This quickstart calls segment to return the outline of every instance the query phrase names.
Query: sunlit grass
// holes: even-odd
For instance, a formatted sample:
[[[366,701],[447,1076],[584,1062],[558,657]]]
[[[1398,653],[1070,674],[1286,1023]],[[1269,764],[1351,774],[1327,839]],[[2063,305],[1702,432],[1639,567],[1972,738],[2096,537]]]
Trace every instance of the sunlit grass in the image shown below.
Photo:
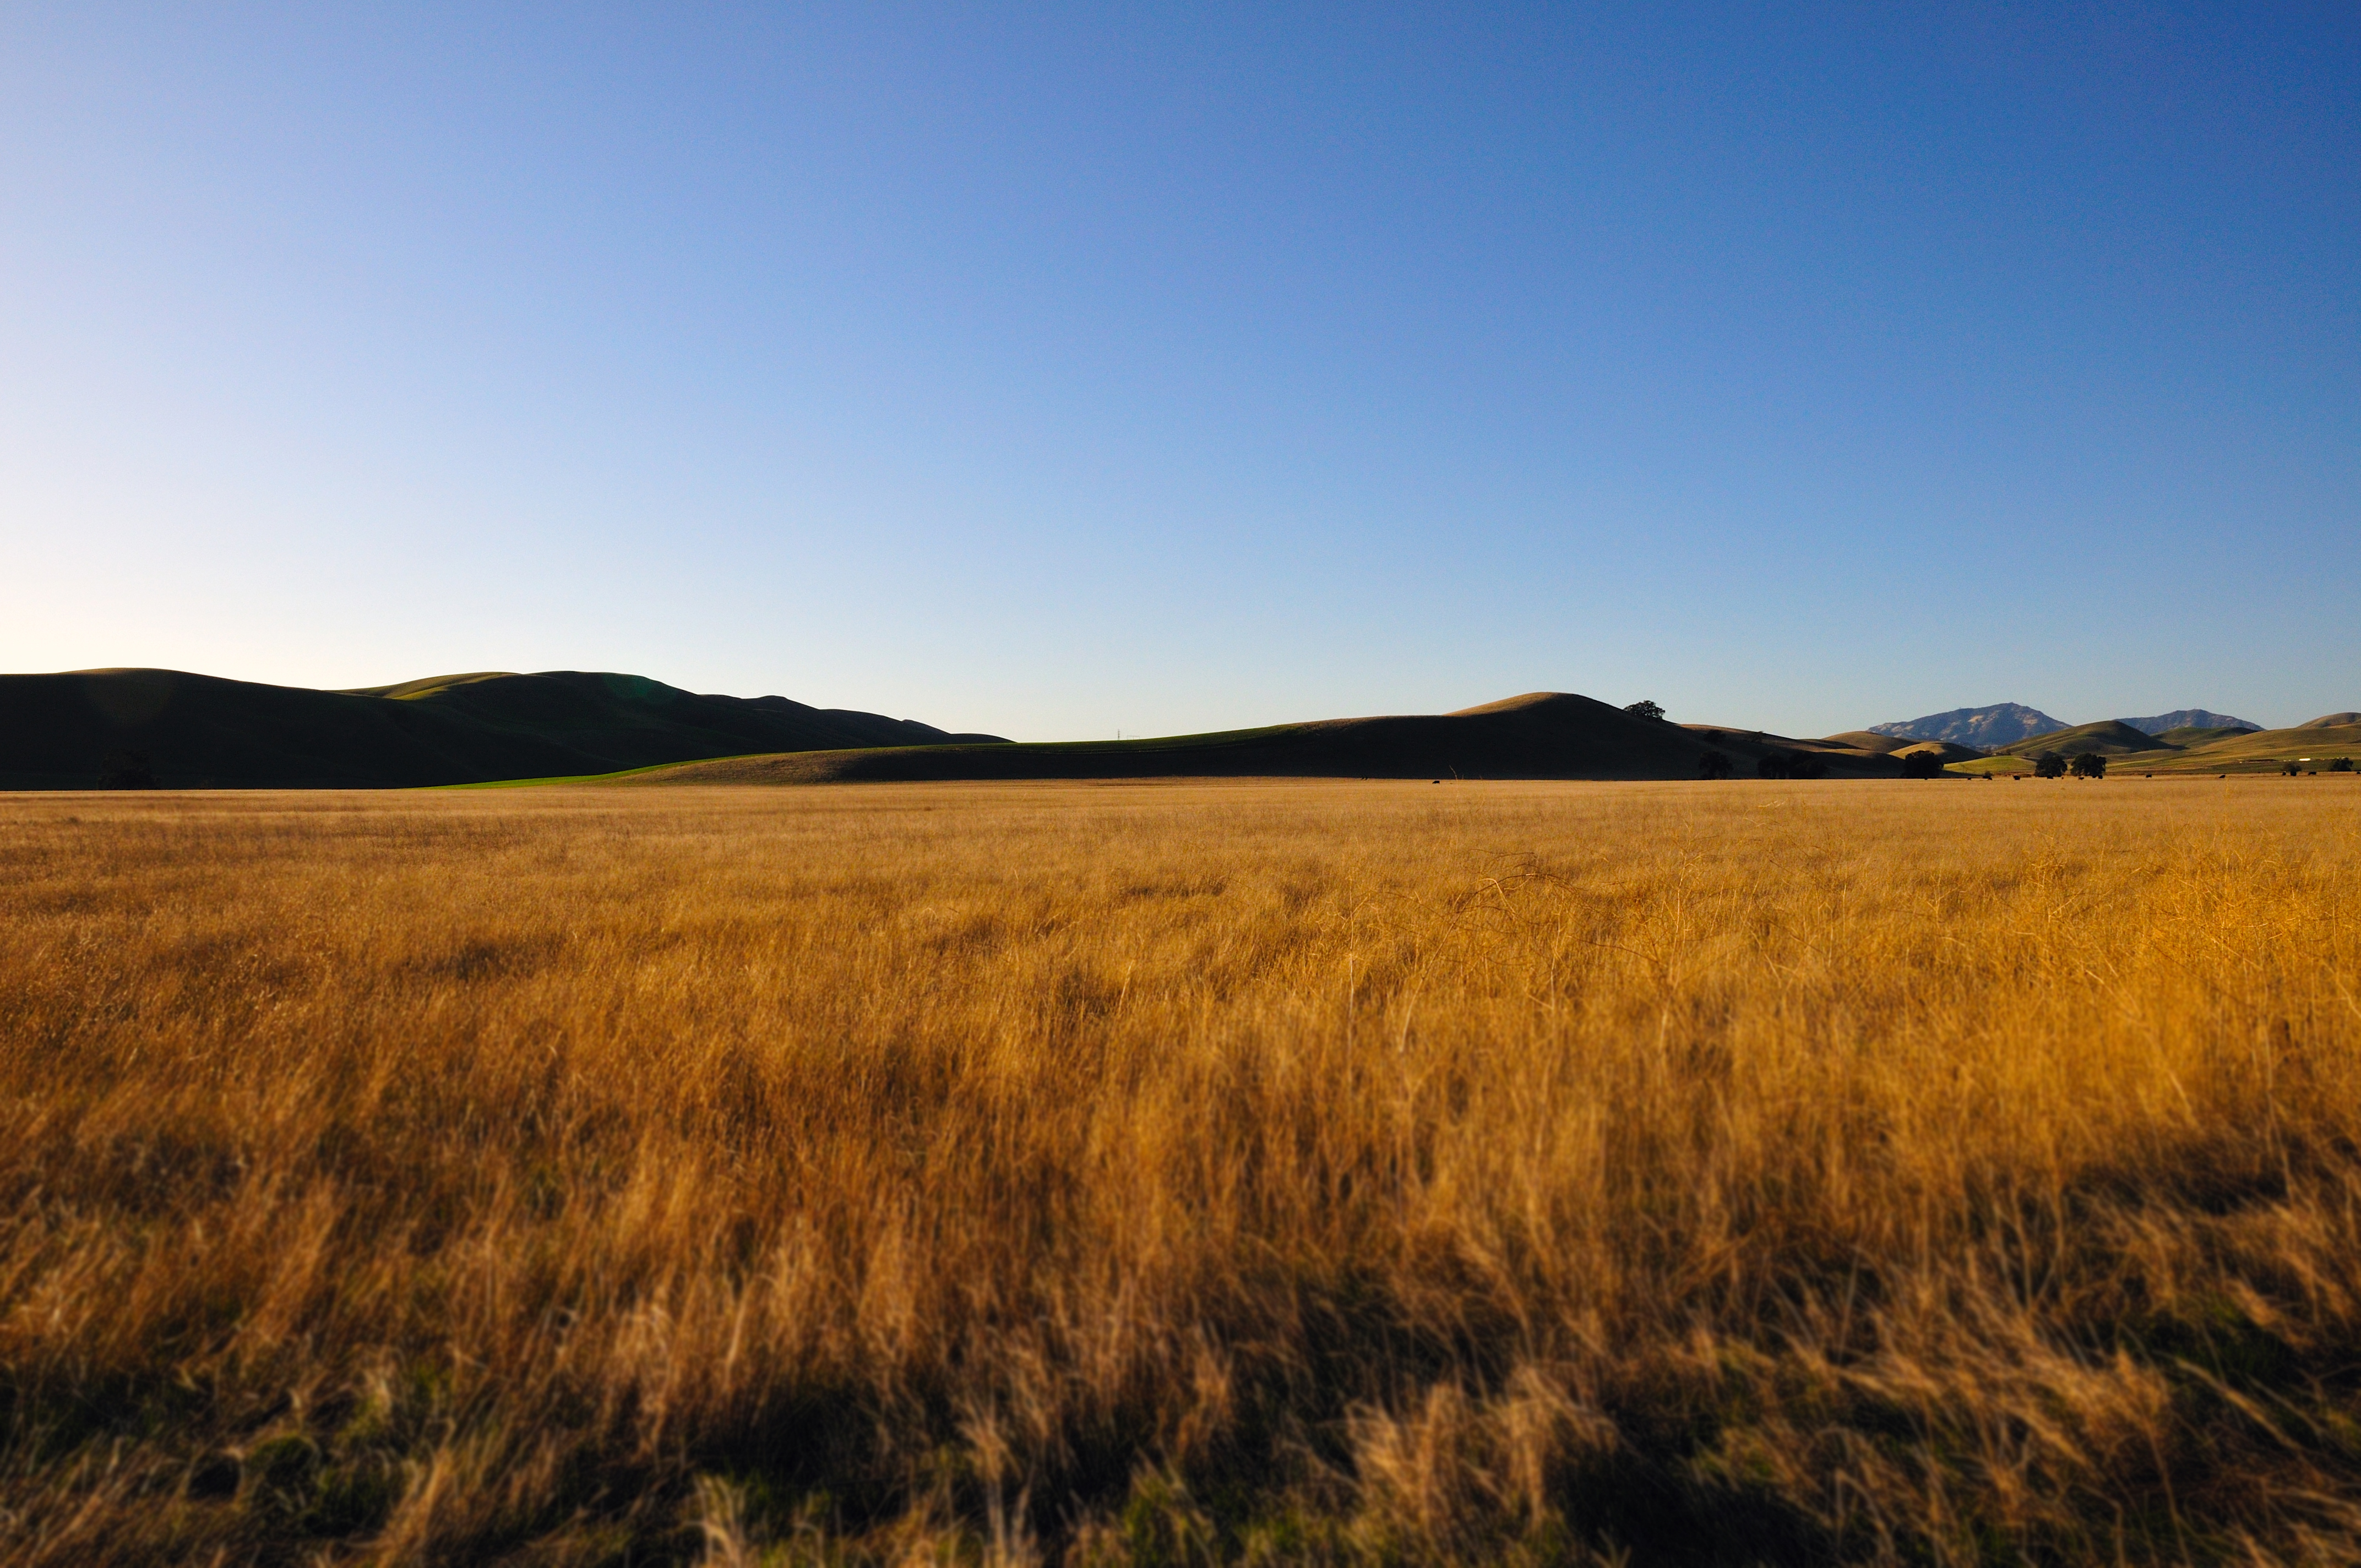
[[[812,1560],[1337,1561],[2345,1561],[2361,1552],[2361,1148],[2360,795],[2276,783],[1957,786],[1741,782],[1726,784],[1108,784],[16,798],[0,824],[0,1558],[11,1563]]]

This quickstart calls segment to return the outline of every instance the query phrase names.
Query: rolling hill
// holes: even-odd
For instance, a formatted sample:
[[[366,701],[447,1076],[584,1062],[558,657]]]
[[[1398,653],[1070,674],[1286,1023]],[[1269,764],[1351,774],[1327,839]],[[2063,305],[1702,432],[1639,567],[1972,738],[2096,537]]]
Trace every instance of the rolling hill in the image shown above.
[[[2019,754],[2037,755],[2043,751],[2053,751],[2067,758],[2091,751],[2112,756],[2156,751],[2158,739],[2123,720],[2109,719],[2059,729],[2019,743]]]
[[[2282,729],[2229,733],[2192,747],[2158,751],[2111,760],[2111,766],[2159,773],[2276,773],[2289,762],[2299,762],[2304,768],[2324,770],[2340,756],[2361,763],[2361,716],[2333,715],[2325,717],[2354,718],[2345,724],[2312,724]]]
[[[1242,730],[1129,740],[1025,744],[852,710],[818,708],[777,696],[748,699],[696,694],[638,675],[570,671],[460,674],[335,692],[269,685],[164,670],[126,669],[0,676],[0,789],[80,788],[147,782],[166,787],[396,787],[593,778],[621,783],[770,783],[1248,776],[1541,779],[1695,779],[1707,754],[1722,752],[1737,777],[1756,776],[1766,756],[1806,757],[1830,778],[1896,777],[1905,759],[1929,751],[1958,772],[2029,770],[2024,756],[1984,757],[1971,741],[1903,735],[1930,719],[1816,739],[1647,718],[1576,694],[1540,692],[1450,713],[1321,720]],[[2044,730],[2020,751],[2099,751],[2141,771],[2272,771],[2285,755],[2361,751],[2361,722],[2270,731],[2186,727],[2151,737],[2123,719]],[[2017,704],[1932,716],[1954,729],[2056,722]]]
[[[1570,693],[1534,693],[1448,714],[1323,720],[1235,731],[1131,740],[820,751],[697,762],[638,773],[616,783],[792,784],[852,782],[1250,776],[1508,779],[1694,779],[1707,752],[1720,751],[1745,777],[1771,752],[1809,755],[1827,762],[1830,777],[1894,777],[1900,766],[1878,752],[1828,742],[1638,718],[1616,707]]]
[[[2038,751],[2053,750],[2067,757],[2087,750],[2107,755],[2111,774],[2201,775],[2279,773],[2289,761],[2323,772],[2339,757],[2350,758],[2361,766],[2361,714],[2325,716],[2351,720],[2343,724],[2313,724],[2283,729],[2185,729],[2150,739],[2143,748],[2124,750],[2125,737],[2109,729],[2127,728],[2115,720],[2047,735],[2014,752],[1987,757],[1958,767],[1954,771],[1982,773],[2030,773]]]
[[[590,773],[751,752],[996,740],[997,737],[952,734],[924,724],[851,710],[815,708],[778,696],[749,699],[694,694],[636,675],[564,671],[445,676],[355,691],[324,691],[240,682],[166,670],[126,669],[0,676],[0,788],[89,788],[111,775],[144,773],[164,787],[399,787]]]

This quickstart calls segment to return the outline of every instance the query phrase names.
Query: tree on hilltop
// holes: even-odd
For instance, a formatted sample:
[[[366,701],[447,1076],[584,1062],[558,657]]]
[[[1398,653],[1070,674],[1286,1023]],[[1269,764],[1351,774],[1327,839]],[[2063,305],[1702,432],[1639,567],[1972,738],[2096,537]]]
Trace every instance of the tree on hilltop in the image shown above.
[[[1652,700],[1643,699],[1625,707],[1624,711],[1641,718],[1662,721],[1664,718],[1664,710],[1661,705]]]

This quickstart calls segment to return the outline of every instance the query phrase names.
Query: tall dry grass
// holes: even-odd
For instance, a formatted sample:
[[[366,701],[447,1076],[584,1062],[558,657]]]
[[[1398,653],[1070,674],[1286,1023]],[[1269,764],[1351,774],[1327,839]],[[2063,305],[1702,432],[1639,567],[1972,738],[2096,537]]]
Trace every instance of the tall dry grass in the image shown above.
[[[2320,783],[2197,784],[1163,785],[20,798],[0,811],[0,1559],[9,1563],[1288,1562],[2345,1562],[2361,1558],[2361,796]]]

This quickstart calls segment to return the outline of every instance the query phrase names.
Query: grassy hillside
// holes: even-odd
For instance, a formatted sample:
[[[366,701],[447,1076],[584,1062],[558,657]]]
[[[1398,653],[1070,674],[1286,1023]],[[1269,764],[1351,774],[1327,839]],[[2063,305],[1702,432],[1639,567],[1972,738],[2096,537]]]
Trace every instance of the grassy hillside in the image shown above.
[[[2162,751],[2123,758],[2118,765],[2125,769],[2159,773],[2277,773],[2288,761],[2301,761],[2303,767],[2325,772],[2329,762],[2339,756],[2349,758],[2361,767],[2361,722],[2333,726],[2311,726],[2231,735],[2186,750]]]
[[[1825,738],[1828,743],[1876,754],[1889,754],[1918,742],[1905,738],[1886,735],[1868,730],[1841,733]]]
[[[2186,750],[2219,740],[2256,733],[2255,729],[2242,726],[2185,727],[2157,732],[2153,739],[2164,748]]]
[[[1462,779],[1695,779],[1707,752],[1719,750],[1742,775],[1756,772],[1761,757],[1773,751],[1806,751],[1828,761],[1831,776],[1891,777],[1898,765],[1885,758],[1817,742],[1640,718],[1612,706],[1573,694],[1534,693],[1445,715],[1382,717],[1290,724],[1254,729],[1121,741],[941,746],[738,757],[645,772],[617,782],[635,784],[816,784],[849,782],[1268,776]]]
[[[136,754],[164,787],[384,787],[587,773],[741,752],[925,743],[961,739],[927,725],[849,710],[821,710],[775,696],[752,699],[696,695],[637,675],[580,672],[478,673],[353,691],[321,691],[240,682],[166,670],[129,669],[0,677],[0,788],[88,788],[117,770],[108,760]]]
[[[2108,754],[2110,773],[2172,775],[2278,774],[2290,760],[2325,774],[2334,758],[2347,757],[2361,768],[2361,722],[2347,725],[2306,727],[2276,730],[2186,730],[2154,738],[2147,750]],[[2036,763],[2029,754],[2007,754],[1954,765],[1953,772],[2003,774],[2032,772]],[[2027,753],[2048,748],[2055,736],[2044,736],[2023,750]],[[2163,744],[2177,736],[2191,737],[2191,744]],[[2080,750],[2103,750],[2099,745],[2086,745]],[[2059,747],[2060,755],[2074,754]]]
[[[2048,732],[2011,747],[2012,753],[2031,757],[2048,750],[2066,758],[2092,751],[2111,757],[2158,750],[2158,738],[2138,729],[2121,720],[2112,719],[2091,722]]]

